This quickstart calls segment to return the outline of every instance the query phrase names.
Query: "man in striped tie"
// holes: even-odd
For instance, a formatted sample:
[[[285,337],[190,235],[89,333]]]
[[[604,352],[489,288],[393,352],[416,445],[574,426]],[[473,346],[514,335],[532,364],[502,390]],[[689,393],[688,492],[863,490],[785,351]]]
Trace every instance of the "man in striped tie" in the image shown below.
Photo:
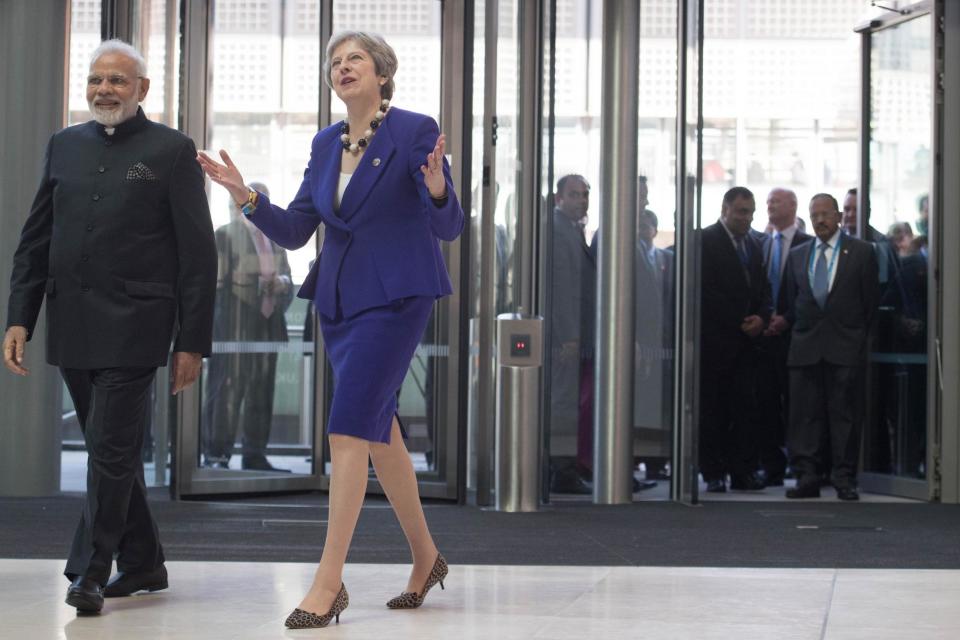
[[[786,492],[787,498],[812,498],[820,496],[819,469],[824,463],[822,442],[829,437],[832,468],[831,479],[840,500],[857,500],[857,468],[860,446],[864,397],[863,378],[867,355],[867,339],[879,296],[878,264],[872,245],[844,234],[840,228],[842,217],[837,201],[830,194],[817,194],[810,200],[809,211],[816,239],[792,250],[789,255],[786,285],[788,300],[786,320],[793,329],[787,363],[790,370],[790,403],[787,442],[791,465],[797,475],[797,485]]]

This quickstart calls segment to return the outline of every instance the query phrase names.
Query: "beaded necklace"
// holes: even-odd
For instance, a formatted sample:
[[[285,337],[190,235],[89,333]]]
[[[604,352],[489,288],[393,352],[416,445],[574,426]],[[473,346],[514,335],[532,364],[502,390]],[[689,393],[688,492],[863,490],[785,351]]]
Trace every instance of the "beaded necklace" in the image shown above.
[[[349,133],[350,130],[348,121],[345,118],[341,123],[340,131],[341,133],[340,138],[343,149],[353,154],[357,154],[368,146],[372,137],[383,121],[390,105],[390,101],[386,99],[381,101],[380,106],[364,135],[360,138],[355,143],[351,143]]]

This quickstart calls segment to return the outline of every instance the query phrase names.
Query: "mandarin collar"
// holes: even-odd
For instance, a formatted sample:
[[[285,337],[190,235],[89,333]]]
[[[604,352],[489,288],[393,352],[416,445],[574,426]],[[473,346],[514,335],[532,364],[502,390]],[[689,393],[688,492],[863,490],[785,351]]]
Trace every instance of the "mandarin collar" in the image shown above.
[[[126,121],[122,122],[115,126],[113,135],[106,134],[106,126],[98,122],[95,122],[96,128],[99,134],[103,137],[109,139],[121,139],[143,129],[149,121],[146,117],[142,107],[138,107],[137,113]]]

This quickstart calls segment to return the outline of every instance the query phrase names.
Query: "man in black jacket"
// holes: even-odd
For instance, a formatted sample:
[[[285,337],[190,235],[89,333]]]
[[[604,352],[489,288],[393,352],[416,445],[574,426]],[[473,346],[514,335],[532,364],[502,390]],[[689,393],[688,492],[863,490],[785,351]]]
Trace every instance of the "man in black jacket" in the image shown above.
[[[64,575],[71,581],[66,602],[81,611],[94,612],[102,609],[103,597],[166,588],[167,578],[157,527],[149,510],[140,456],[149,392],[157,367],[166,365],[173,337],[172,390],[176,394],[199,377],[202,357],[210,352],[217,259],[212,227],[194,144],[183,134],[148,120],[139,106],[150,86],[142,56],[125,42],[107,41],[93,53],[86,95],[95,120],[54,133],[48,145],[42,179],[15,253],[3,351],[6,366],[18,375],[27,375],[22,358],[45,296],[47,324],[47,361],[60,369],[74,403],[88,450],[87,496]],[[116,552],[118,573],[105,588]]]
[[[758,454],[756,428],[758,419],[755,388],[757,358],[755,342],[765,330],[771,314],[770,287],[763,269],[761,248],[749,231],[756,205],[753,194],[745,187],[732,187],[724,196],[720,221],[704,229],[701,236],[702,274],[701,290],[700,469],[709,492],[726,492],[725,475],[729,473],[733,490],[759,490],[765,487],[756,474]]]
[[[785,452],[785,430],[788,402],[788,370],[786,365],[790,334],[785,318],[787,299],[784,290],[787,259],[791,249],[809,242],[812,237],[799,229],[797,223],[797,196],[791,189],[775,188],[767,196],[767,209],[770,231],[761,235],[764,260],[764,270],[771,287],[773,314],[769,325],[759,343],[759,357],[757,391],[760,416],[760,465],[766,474],[765,481],[766,486],[782,486],[787,465]]]
[[[876,254],[871,244],[848,236],[840,228],[842,216],[836,200],[828,194],[818,194],[810,201],[810,217],[817,239],[791,251],[788,268],[788,307],[787,320],[793,329],[788,358],[790,373],[790,396],[801,401],[791,402],[787,441],[791,464],[797,476],[797,486],[785,492],[788,498],[810,498],[820,496],[818,467],[821,462],[823,437],[829,437],[832,465],[831,479],[841,500],[858,500],[856,476],[860,447],[863,398],[862,373],[865,365],[868,333],[879,298],[878,268]]]

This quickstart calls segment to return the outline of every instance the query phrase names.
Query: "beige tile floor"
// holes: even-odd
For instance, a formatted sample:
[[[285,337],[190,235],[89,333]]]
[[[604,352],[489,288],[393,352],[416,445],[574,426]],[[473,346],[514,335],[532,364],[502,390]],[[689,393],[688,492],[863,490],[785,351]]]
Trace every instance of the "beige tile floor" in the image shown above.
[[[405,582],[407,567],[400,565],[349,565],[345,577],[352,601],[338,624],[322,630],[287,631],[281,624],[311,580],[313,567],[309,564],[188,562],[168,562],[172,589],[159,593],[109,601],[101,616],[79,617],[62,601],[66,585],[60,560],[0,560],[0,638],[88,640],[128,639],[315,638],[452,640],[567,639],[768,640],[929,639],[955,640],[960,637],[960,571],[862,570],[814,570],[618,567],[452,566],[445,591],[432,592],[423,608],[415,611],[390,611],[383,604]]]

